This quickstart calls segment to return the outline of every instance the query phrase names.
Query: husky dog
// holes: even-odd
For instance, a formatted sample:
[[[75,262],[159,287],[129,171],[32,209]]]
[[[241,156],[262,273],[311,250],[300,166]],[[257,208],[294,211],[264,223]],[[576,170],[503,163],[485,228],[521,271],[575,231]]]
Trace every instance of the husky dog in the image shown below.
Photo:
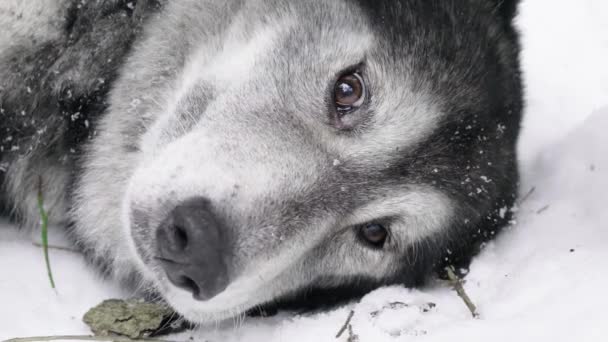
[[[3,212],[27,226],[37,222],[36,195],[40,191],[55,223],[63,223],[84,253],[110,276],[159,295],[190,321],[201,322],[238,315],[254,307],[274,303],[304,303],[358,295],[387,283],[417,286],[447,265],[466,266],[479,247],[509,221],[517,187],[516,143],[522,109],[518,35],[512,23],[518,2],[514,0],[138,0],[3,0],[0,6],[0,173]]]

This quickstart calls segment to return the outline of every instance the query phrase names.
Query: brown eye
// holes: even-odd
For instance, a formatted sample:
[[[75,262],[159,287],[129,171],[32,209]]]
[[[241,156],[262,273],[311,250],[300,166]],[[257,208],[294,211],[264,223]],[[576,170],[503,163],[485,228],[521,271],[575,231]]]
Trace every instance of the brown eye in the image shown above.
[[[361,238],[366,242],[370,244],[374,247],[379,248],[383,246],[388,236],[388,231],[383,225],[375,223],[369,223],[371,224],[366,224],[360,227],[359,233]]]
[[[334,87],[334,96],[336,107],[341,111],[349,111],[357,108],[361,106],[365,100],[366,92],[365,85],[360,75],[356,73],[345,75],[339,78]]]

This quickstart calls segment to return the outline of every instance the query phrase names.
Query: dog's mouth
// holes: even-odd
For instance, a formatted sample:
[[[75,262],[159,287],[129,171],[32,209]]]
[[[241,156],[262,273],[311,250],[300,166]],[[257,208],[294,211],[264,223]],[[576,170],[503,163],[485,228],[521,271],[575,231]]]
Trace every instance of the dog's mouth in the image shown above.
[[[161,257],[154,257],[154,263],[159,266],[150,265],[149,269],[155,273],[154,279],[155,285],[163,299],[177,312],[190,322],[202,323],[227,319],[246,314],[255,308],[273,301],[280,289],[273,287],[276,282],[263,280],[256,275],[251,275],[240,277],[233,282],[229,282],[222,279],[210,279],[209,283],[183,275],[171,275],[158,268],[168,264],[182,268],[190,269],[193,265],[180,263]],[[208,292],[210,287],[216,289],[217,293]]]

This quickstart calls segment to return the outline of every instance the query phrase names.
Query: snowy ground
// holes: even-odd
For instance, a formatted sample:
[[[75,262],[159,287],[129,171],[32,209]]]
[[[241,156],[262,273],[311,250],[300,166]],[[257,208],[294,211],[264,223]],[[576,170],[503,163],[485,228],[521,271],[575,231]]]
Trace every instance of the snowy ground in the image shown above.
[[[328,312],[302,316],[286,314],[264,319],[249,319],[237,328],[230,321],[222,327],[207,328],[171,337],[175,340],[186,340],[192,336],[197,341],[336,341],[334,336],[351,309],[355,310],[353,329],[361,342],[376,341],[608,341],[608,203],[608,37],[608,2],[604,0],[526,0],[523,5],[519,23],[524,35],[524,66],[526,73],[528,107],[520,146],[523,182],[522,194],[534,186],[537,190],[521,205],[516,224],[491,245],[474,262],[465,287],[481,312],[481,319],[472,319],[460,299],[448,288],[441,285],[415,290],[396,287],[380,289],[364,297],[360,302]],[[79,255],[61,251],[50,251],[59,294],[49,289],[40,248],[33,246],[29,238],[10,229],[0,230],[0,340],[18,336],[89,333],[80,318],[86,310],[105,298],[129,296],[115,285],[102,281],[85,264]],[[425,313],[420,308],[430,301],[437,306]],[[410,305],[394,308],[386,307],[391,302],[402,302]],[[339,340],[347,341],[347,333]]]

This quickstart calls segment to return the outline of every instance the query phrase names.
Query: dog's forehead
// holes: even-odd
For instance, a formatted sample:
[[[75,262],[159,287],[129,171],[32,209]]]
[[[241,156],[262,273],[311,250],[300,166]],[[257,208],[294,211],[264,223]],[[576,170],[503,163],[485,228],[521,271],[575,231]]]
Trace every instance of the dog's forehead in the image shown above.
[[[215,44],[213,51],[209,51],[209,46],[205,46],[194,54],[191,63],[201,67],[200,60],[206,60],[210,62],[198,73],[202,78],[213,81],[214,85],[234,88],[255,78],[261,78],[278,83],[299,81],[314,84],[318,82],[326,82],[328,76],[362,60],[375,41],[367,19],[356,6],[342,1],[320,1],[286,2],[281,1],[274,5],[282,7],[273,9],[272,2],[265,2],[260,6],[256,6],[255,2],[244,8],[233,18],[226,31]],[[321,15],[310,15],[317,12]]]

